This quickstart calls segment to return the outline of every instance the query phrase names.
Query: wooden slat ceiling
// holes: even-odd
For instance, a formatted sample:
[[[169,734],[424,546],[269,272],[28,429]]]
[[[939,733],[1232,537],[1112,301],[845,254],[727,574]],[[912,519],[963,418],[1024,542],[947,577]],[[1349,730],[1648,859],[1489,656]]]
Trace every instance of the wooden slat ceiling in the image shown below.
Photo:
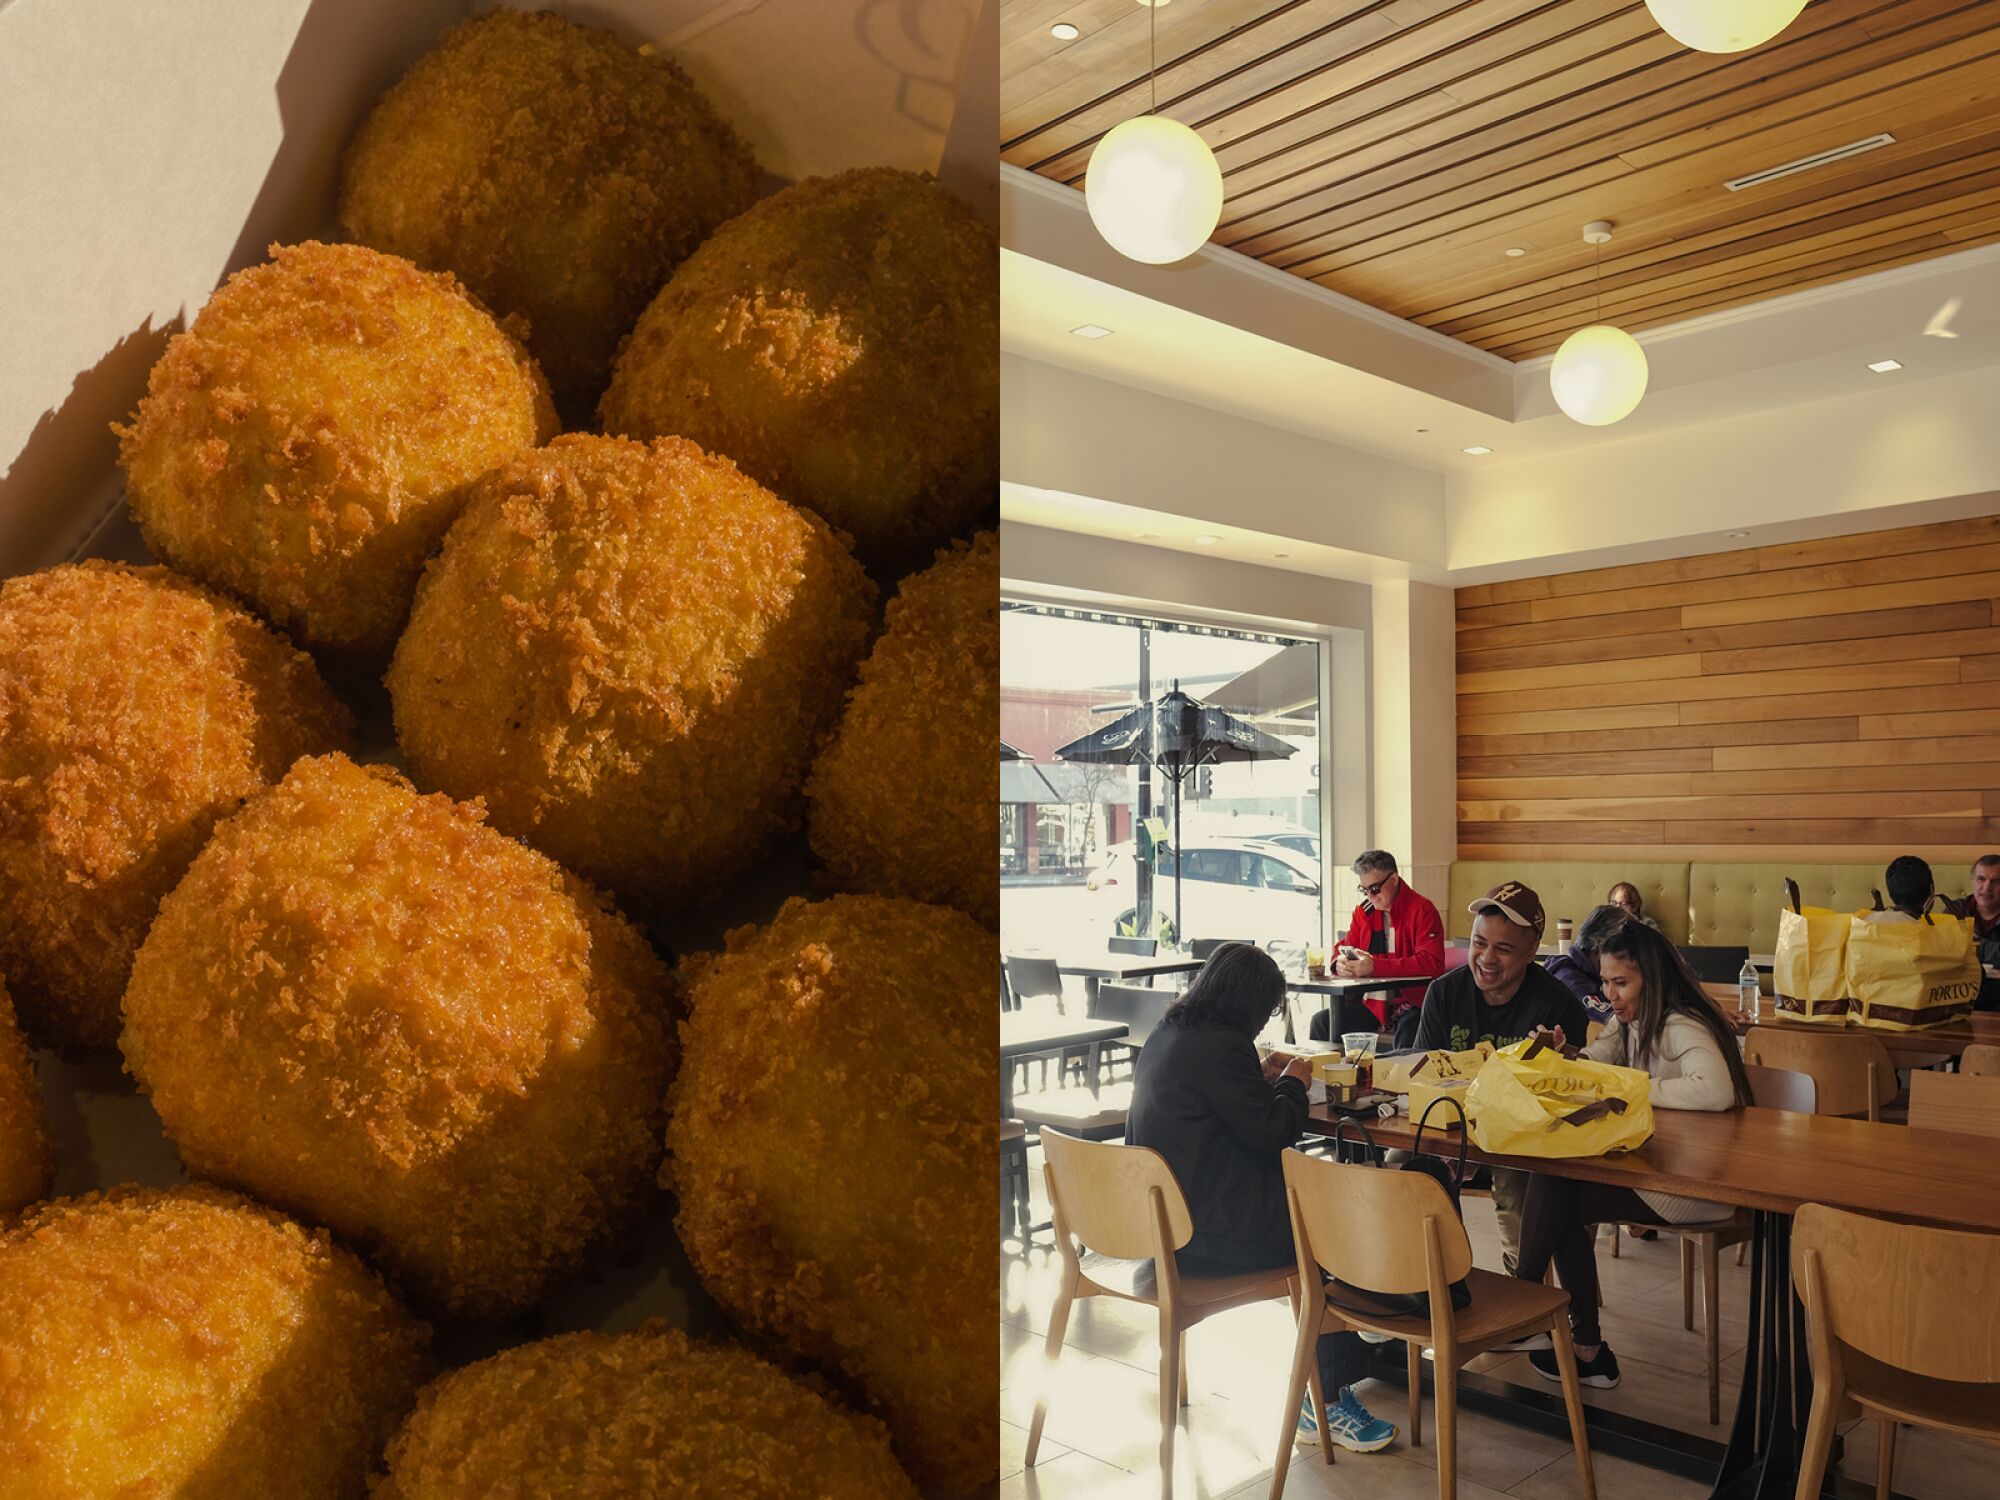
[[[1158,110],[1199,130],[1225,171],[1226,200],[1215,242],[1513,360],[1546,353],[1598,314],[1633,330],[2000,240],[2000,2],[1985,0],[1815,0],[1778,40],[1747,54],[1719,58],[1680,47],[1635,0],[1176,0],[1157,11]],[[1002,0],[1002,159],[1080,189],[1091,149],[1115,123],[1147,109],[1148,9],[1132,0]],[[1730,193],[1724,181],[1883,132],[1896,144],[1768,185]],[[1615,223],[1598,287],[1580,226],[1595,218]],[[1078,41],[1057,42],[1048,27],[1066,19],[1083,31]]]

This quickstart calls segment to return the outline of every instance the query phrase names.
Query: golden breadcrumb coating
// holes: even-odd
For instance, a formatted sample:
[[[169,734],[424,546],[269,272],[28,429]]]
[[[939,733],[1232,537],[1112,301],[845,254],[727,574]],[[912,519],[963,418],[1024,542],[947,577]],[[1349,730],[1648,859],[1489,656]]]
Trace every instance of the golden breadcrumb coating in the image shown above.
[[[447,1375],[425,1388],[411,1417],[388,1447],[388,1477],[374,1485],[373,1500],[619,1500],[640,1496],[695,1500],[917,1500],[917,1492],[895,1462],[880,1423],[846,1410],[746,1350],[723,1344],[691,1342],[683,1332],[654,1323],[628,1334],[574,1333],[516,1347]]]
[[[527,339],[565,410],[588,415],[605,384],[617,344],[670,273],[718,224],[751,206],[760,178],[750,151],[672,60],[636,49],[610,31],[574,24],[556,15],[500,8],[457,25],[383,97],[347,151],[338,215],[346,237],[455,275],[489,306],[529,319]]]
[[[388,676],[399,743],[417,780],[462,798],[483,797],[494,824],[628,899],[653,904],[708,896],[797,824],[814,741],[832,726],[871,627],[874,587],[823,522],[784,503],[693,443],[570,435],[517,456],[482,479],[427,575]]]
[[[0,983],[0,1215],[8,1214],[45,1195],[52,1184],[54,1163],[41,1095],[27,1047],[17,1025],[4,983]]]
[[[726,951],[684,965],[690,1018],[682,1024],[683,1066],[673,1091],[663,1182],[679,1195],[678,1234],[706,1288],[747,1334],[836,1374],[887,1423],[900,1458],[921,1486],[959,1491],[990,1482],[996,1449],[998,1387],[991,1332],[998,1313],[988,1169],[997,1150],[997,1069],[989,1001],[994,937],[962,912],[899,899],[848,895],[817,904],[791,900],[768,927],[730,932]]]
[[[119,1003],[133,959],[161,897],[178,881],[219,817],[279,778],[298,756],[349,746],[353,722],[308,658],[236,604],[167,570],[93,561],[10,579],[0,591],[0,959],[26,1032],[39,1046],[108,1048],[117,1041]]]
[[[111,1496],[186,1497],[190,1500],[338,1500],[365,1495],[365,1476],[430,1372],[427,1327],[409,1314],[361,1262],[330,1239],[231,1193],[202,1186],[169,1190],[126,1188],[43,1204],[0,1231],[0,1496],[10,1500],[94,1500]]]
[[[788,502],[810,507],[855,538],[856,553],[885,579],[921,565],[940,543],[972,531],[995,507],[998,481],[998,258],[994,235],[963,202],[924,175],[876,167],[800,183],[729,222],[687,260],[641,316],[619,357],[599,411],[604,431],[639,437],[680,434],[730,458]]]
[[[809,785],[812,845],[839,887],[954,905],[997,929],[999,912],[998,867],[986,842],[968,836],[967,820],[996,803],[999,703],[998,548],[995,532],[942,552],[932,568],[905,580],[886,611],[886,627],[861,670],[837,733],[821,754]]]
[[[501,1316],[524,1308],[606,1228],[636,1213],[648,1194],[674,1049],[663,1015],[670,976],[637,932],[575,876],[484,825],[479,808],[416,793],[395,772],[334,756],[302,760],[282,782],[221,825],[162,909],[135,965],[125,1004],[124,1055],[189,1167],[328,1225],[378,1256],[427,1305],[469,1316]]]
[[[131,508],[152,554],[202,580],[232,590],[308,646],[375,663],[385,658],[403,624],[421,565],[457,512],[460,486],[519,448],[545,440],[556,428],[547,388],[524,348],[449,276],[422,271],[406,260],[355,245],[271,246],[272,261],[232,275],[155,365],[132,425],[118,428]]]

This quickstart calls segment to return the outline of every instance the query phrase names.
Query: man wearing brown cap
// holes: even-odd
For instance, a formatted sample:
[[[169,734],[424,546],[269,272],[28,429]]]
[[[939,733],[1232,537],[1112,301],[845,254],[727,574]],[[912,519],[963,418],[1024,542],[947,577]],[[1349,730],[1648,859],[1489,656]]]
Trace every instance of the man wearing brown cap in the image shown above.
[[[1417,1042],[1419,1049],[1464,1050],[1483,1038],[1500,1047],[1528,1038],[1539,1028],[1559,1029],[1570,1043],[1581,1048],[1588,1040],[1588,1016],[1578,996],[1534,960],[1546,923],[1538,894],[1519,882],[1505,881],[1468,905],[1473,918],[1468,964],[1432,982],[1425,996]],[[1497,1167],[1493,1172],[1493,1193],[1506,1270],[1512,1275],[1518,1252],[1521,1204],[1525,1195],[1527,1173]]]

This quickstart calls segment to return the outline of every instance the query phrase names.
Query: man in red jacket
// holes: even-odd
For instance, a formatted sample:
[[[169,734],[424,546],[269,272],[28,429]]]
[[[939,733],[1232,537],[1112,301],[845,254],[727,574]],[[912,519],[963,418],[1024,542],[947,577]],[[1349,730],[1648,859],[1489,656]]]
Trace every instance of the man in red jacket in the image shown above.
[[[1344,944],[1363,953],[1359,958],[1340,957],[1334,972],[1343,977],[1439,976],[1444,972],[1444,927],[1437,908],[1400,878],[1394,856],[1383,850],[1368,850],[1357,857],[1352,865],[1364,899],[1355,910]],[[1419,1009],[1427,986],[1420,983],[1368,996],[1363,1002],[1385,1030],[1394,1031],[1397,1018]]]

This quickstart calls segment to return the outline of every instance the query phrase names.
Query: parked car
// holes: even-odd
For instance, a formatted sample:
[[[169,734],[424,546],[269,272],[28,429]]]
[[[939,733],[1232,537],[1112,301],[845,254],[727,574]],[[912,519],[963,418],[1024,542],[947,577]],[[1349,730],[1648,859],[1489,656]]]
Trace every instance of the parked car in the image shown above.
[[[1248,842],[1278,846],[1293,853],[1304,856],[1313,868],[1318,869],[1320,854],[1320,841],[1318,835],[1306,832],[1287,832],[1253,836]]]
[[[1181,907],[1185,938],[1237,938],[1263,943],[1276,939],[1309,942],[1321,931],[1318,863],[1301,853],[1264,840],[1195,839],[1181,854]],[[1136,866],[1131,845],[1122,843],[1109,849],[1106,860],[1086,877],[1087,890],[1116,899],[1103,902],[1112,934],[1132,935],[1136,919]],[[1154,909],[1163,922],[1162,935],[1170,935],[1174,909],[1175,849],[1162,847],[1155,861]]]

